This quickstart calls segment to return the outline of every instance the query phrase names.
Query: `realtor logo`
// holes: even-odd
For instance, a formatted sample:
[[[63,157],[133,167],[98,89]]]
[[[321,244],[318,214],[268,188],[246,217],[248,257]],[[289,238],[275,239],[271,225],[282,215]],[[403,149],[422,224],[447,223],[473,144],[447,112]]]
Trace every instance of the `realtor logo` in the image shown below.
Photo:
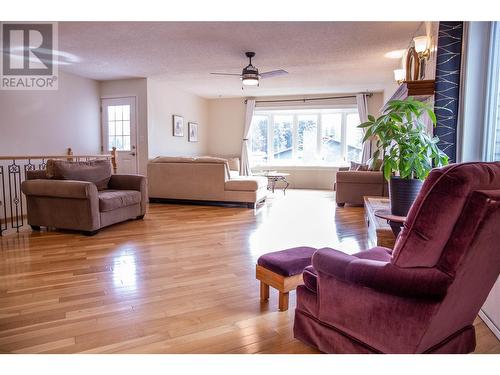
[[[1,24],[1,35],[0,39],[2,55],[1,59],[0,80],[0,89],[5,90],[54,90],[58,88],[57,65],[57,54],[55,53],[57,45],[57,23],[20,23],[6,22]]]

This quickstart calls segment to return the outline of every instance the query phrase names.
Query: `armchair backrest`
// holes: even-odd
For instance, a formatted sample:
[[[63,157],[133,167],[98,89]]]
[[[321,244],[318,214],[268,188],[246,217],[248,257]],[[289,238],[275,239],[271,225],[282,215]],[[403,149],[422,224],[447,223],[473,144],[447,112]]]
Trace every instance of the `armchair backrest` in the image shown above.
[[[420,341],[418,351],[423,351],[431,347],[433,343],[440,342],[449,336],[450,332],[458,332],[471,326],[479,311],[486,300],[490,291],[497,280],[500,272],[500,189],[495,190],[481,190],[473,192],[468,200],[448,242],[445,246],[438,264],[438,269],[452,276],[453,280],[446,293],[444,298],[435,311],[423,336]]]
[[[401,268],[418,267],[440,267],[453,275],[460,260],[468,249],[466,244],[476,233],[477,229],[471,229],[480,219],[477,205],[481,206],[483,210],[489,210],[488,192],[500,189],[500,162],[488,163],[484,162],[472,163],[453,164],[446,167],[433,170],[425,181],[417,198],[410,210],[404,227],[399,236],[395,246],[391,262]],[[461,228],[468,228],[475,233],[467,235]]]

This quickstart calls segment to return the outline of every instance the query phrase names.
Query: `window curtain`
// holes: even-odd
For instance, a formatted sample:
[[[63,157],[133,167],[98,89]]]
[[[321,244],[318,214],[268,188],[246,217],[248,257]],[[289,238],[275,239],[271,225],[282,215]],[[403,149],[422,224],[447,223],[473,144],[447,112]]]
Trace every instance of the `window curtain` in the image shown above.
[[[241,156],[240,158],[241,162],[240,175],[245,176],[251,176],[251,170],[249,160],[249,146],[250,148],[249,139],[250,133],[252,120],[255,107],[255,99],[247,99],[246,104],[246,110],[245,117],[244,130],[242,142]]]
[[[359,116],[361,123],[368,122],[368,115],[367,98],[366,94],[356,94],[356,99]],[[371,139],[368,139],[363,145],[361,162],[365,164],[372,157],[371,152]]]

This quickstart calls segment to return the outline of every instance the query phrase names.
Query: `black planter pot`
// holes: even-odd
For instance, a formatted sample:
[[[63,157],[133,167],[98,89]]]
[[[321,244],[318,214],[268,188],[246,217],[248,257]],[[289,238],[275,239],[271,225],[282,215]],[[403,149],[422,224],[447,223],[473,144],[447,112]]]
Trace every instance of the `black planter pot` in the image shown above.
[[[396,176],[392,176],[389,185],[389,192],[391,207],[391,214],[399,216],[407,216],[409,210],[417,196],[422,186],[423,182],[422,180],[414,179],[402,179]]]

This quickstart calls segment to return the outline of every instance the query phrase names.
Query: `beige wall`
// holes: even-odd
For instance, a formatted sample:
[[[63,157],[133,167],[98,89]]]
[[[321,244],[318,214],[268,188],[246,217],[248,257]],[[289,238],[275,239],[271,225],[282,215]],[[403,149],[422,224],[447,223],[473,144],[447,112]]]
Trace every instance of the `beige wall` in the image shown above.
[[[229,99],[214,99],[208,101],[208,120],[209,124],[208,147],[208,152],[210,155],[223,156],[234,156],[239,155],[241,151],[245,113],[245,106],[243,98],[231,98]]]
[[[139,172],[141,174],[146,174],[148,155],[148,107],[147,80],[144,78],[140,78],[136,79],[131,79],[107,81],[100,82],[100,98],[123,97],[136,97],[137,102],[136,114],[137,112],[137,132],[138,138],[136,147],[138,156]]]
[[[272,170],[290,174],[286,178],[290,184],[289,188],[304,189],[318,189],[333,190],[333,185],[336,180],[336,174],[339,168],[337,167],[292,167],[281,166],[277,167],[273,167]],[[283,186],[283,184],[278,182],[277,185],[278,188]],[[254,172],[259,172],[256,168]]]
[[[97,81],[83,78],[67,73],[59,72],[59,89],[54,91],[0,91],[0,155],[65,154],[68,147],[72,147],[74,154],[94,154],[100,152],[99,86]]]
[[[208,101],[209,137],[208,154],[218,156],[236,156],[240,155],[243,132],[245,109],[244,98],[229,98],[227,99],[213,99]],[[273,170],[277,170],[291,174],[288,178],[292,188],[331,189],[335,179],[335,174],[338,168],[328,167],[273,167]],[[368,110],[371,115],[378,116],[383,103],[383,93],[375,93],[372,97],[368,98]],[[344,104],[356,104],[354,99],[344,100]]]
[[[208,150],[208,125],[209,121],[208,116],[208,100],[182,90],[165,81],[148,78],[148,122],[149,156],[150,158],[162,155],[173,156],[177,155],[186,156],[207,154]],[[184,117],[184,137],[174,137],[172,127],[172,115],[179,115]],[[188,142],[188,122],[196,122],[199,126],[198,142]]]

